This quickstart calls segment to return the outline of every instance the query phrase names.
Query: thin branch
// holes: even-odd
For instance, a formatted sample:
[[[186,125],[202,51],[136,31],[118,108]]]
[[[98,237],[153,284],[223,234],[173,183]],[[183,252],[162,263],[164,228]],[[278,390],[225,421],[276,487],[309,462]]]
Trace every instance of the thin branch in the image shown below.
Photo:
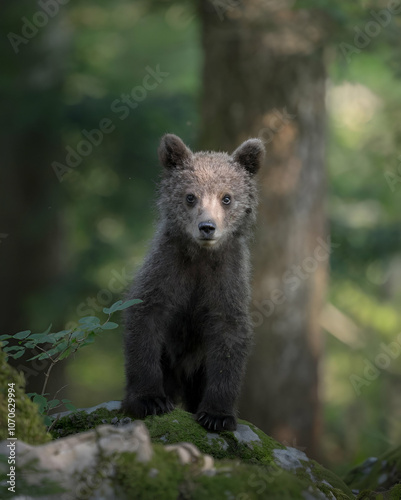
[[[56,363],[56,362],[52,360],[53,362],[50,366],[48,370],[45,375],[45,379],[44,384],[43,386],[41,395],[43,396],[45,392],[47,385],[50,373],[53,367]]]

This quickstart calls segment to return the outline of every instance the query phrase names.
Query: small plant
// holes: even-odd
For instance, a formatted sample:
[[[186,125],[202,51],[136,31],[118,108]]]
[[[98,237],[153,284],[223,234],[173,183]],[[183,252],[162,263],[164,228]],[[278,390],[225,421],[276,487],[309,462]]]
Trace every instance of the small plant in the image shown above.
[[[45,332],[33,334],[30,330],[19,332],[13,335],[0,335],[0,341],[7,358],[19,359],[28,350],[41,351],[32,357],[28,361],[48,359],[50,363],[44,375],[44,381],[41,393],[31,393],[27,394],[37,405],[49,430],[54,422],[48,414],[50,410],[64,406],[68,410],[77,410],[69,399],[57,399],[56,396],[61,389],[56,393],[54,399],[48,399],[49,393],[45,392],[51,372],[55,364],[75,353],[80,349],[94,342],[96,336],[104,331],[116,329],[119,325],[114,322],[110,321],[112,314],[117,311],[121,311],[141,302],[138,298],[123,302],[121,299],[108,308],[104,308],[103,312],[109,316],[103,324],[97,316],[88,316],[80,319],[78,327],[68,330],[64,330],[51,334],[51,324]],[[18,345],[9,345],[10,340],[18,340]]]

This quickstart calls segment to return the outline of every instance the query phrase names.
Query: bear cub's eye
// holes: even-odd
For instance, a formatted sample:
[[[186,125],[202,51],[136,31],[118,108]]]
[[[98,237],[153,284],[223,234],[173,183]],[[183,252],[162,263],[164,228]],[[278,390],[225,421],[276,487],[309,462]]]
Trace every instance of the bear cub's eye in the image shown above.
[[[195,195],[192,194],[188,194],[186,197],[186,199],[187,203],[191,205],[195,203],[196,199]]]
[[[231,200],[231,197],[230,196],[226,194],[222,199],[223,204],[227,205],[230,204]]]

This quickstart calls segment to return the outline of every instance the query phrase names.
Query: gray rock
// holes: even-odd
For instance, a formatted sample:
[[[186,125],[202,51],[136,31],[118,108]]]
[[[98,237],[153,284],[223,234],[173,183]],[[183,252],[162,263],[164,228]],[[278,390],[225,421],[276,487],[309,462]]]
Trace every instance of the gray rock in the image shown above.
[[[308,461],[310,460],[305,454],[305,453],[295,448],[288,447],[284,449],[277,449],[273,450],[273,456],[275,457],[277,465],[288,471],[293,472],[298,468],[304,468],[305,466],[299,460]]]
[[[68,411],[56,413],[51,415],[52,418],[56,418],[58,419],[69,415],[76,412],[77,411],[84,411],[89,414],[94,412],[95,411],[100,408],[104,408],[110,411],[116,410],[120,410],[121,408],[121,401],[108,401],[110,402],[105,402],[92,407],[86,408],[81,408],[74,411]]]
[[[132,419],[128,417],[125,417],[121,419],[120,420],[117,424],[117,425],[121,426],[130,424],[132,421]]]
[[[208,443],[213,444],[214,444],[215,441],[221,448],[224,451],[228,449],[228,444],[219,434],[215,433],[209,433],[209,431],[206,435],[206,436]]]
[[[148,431],[144,423],[139,420],[122,428],[108,425],[102,425],[91,431],[66,437],[40,446],[31,446],[21,441],[17,441],[16,448],[17,466],[24,471],[24,479],[29,486],[41,485],[47,480],[74,494],[49,495],[45,497],[49,499],[54,498],[60,500],[82,497],[89,484],[92,492],[97,492],[94,498],[107,500],[115,498],[110,481],[103,478],[111,478],[114,470],[113,455],[125,452],[136,452],[136,461],[147,462],[152,458],[152,447]],[[7,455],[7,441],[2,441],[0,445],[0,454]]]
[[[260,443],[261,445],[261,441],[259,437],[248,425],[242,424],[238,424],[237,426],[237,430],[233,432],[234,435],[240,443],[244,443],[249,444]]]

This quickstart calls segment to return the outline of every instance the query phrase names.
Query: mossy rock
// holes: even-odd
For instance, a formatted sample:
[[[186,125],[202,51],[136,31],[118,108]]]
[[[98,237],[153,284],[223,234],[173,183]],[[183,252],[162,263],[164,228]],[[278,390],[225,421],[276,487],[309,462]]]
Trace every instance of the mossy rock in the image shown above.
[[[219,474],[221,486],[220,496],[216,496],[216,479],[205,476],[189,480],[186,475],[186,469],[182,467],[158,473],[160,482],[150,482],[164,491],[170,491],[162,479],[164,472],[173,482],[171,498],[177,498],[177,491],[181,493],[181,498],[228,498],[250,500],[254,498],[279,499],[299,498],[305,500],[332,498],[340,500],[355,499],[354,495],[341,479],[298,450],[286,447],[269,437],[256,427],[248,422],[240,420],[237,431],[233,432],[212,433],[207,431],[196,422],[192,415],[180,409],[176,409],[171,413],[158,416],[149,416],[144,421],[156,450],[163,456],[163,449],[159,446],[188,442],[193,444],[204,454],[210,455],[217,460],[217,470],[223,470],[227,466],[231,472]],[[110,424],[121,425],[131,420],[117,409],[109,410],[103,407],[97,407],[63,417],[56,423],[52,432],[55,437],[61,437],[77,432],[82,432],[102,424]],[[119,479],[126,489],[137,491],[140,484],[146,484],[154,469],[160,471],[159,460],[157,452],[153,460],[147,464],[135,464],[135,473],[133,473],[132,457],[122,455],[118,462]],[[157,498],[158,492],[153,489],[152,496],[139,496],[134,498]],[[230,492],[229,497],[223,492]]]
[[[376,458],[372,457],[350,471],[345,478],[344,481],[352,490],[378,492],[390,491],[391,488],[401,482],[401,445],[391,450]],[[396,500],[401,500],[401,495]]]
[[[15,399],[15,430],[17,438],[31,444],[41,444],[50,441],[52,437],[47,433],[43,420],[38,411],[38,407],[25,395],[25,381],[23,375],[19,373],[6,362],[5,357],[5,353],[0,349],[0,421],[6,423],[8,418],[8,383],[15,383],[14,387],[15,391],[13,395]],[[7,425],[3,423],[0,427],[0,441],[9,437]]]
[[[165,500],[206,500],[222,499],[233,500],[310,500],[331,498],[344,499],[353,498],[345,495],[341,492],[335,496],[327,496],[315,485],[311,484],[310,479],[299,477],[281,469],[276,469],[230,461],[215,461],[216,471],[212,474],[198,474],[191,465],[182,466],[174,454],[166,452],[162,445],[153,444],[154,455],[151,461],[145,464],[135,461],[131,453],[122,454],[117,460],[115,481],[116,492],[120,491],[122,498],[135,498],[135,500],[153,500],[159,498]]]
[[[254,425],[243,420],[239,420],[237,432],[210,433],[195,422],[192,415],[180,409],[164,415],[147,417],[144,421],[149,431],[152,441],[157,443],[170,444],[181,442],[190,442],[196,445],[202,453],[208,454],[217,459],[228,460],[239,459],[244,464],[261,466],[264,471],[268,470],[270,479],[276,472],[280,478],[283,471],[298,479],[309,481],[313,478],[321,493],[328,494],[333,493],[337,499],[355,498],[351,491],[340,478],[320,465],[315,461],[310,459],[302,452],[293,448],[285,447],[264,433]]]
[[[364,490],[357,496],[357,500],[401,500],[401,484],[397,484],[390,489],[386,491],[376,491]]]

